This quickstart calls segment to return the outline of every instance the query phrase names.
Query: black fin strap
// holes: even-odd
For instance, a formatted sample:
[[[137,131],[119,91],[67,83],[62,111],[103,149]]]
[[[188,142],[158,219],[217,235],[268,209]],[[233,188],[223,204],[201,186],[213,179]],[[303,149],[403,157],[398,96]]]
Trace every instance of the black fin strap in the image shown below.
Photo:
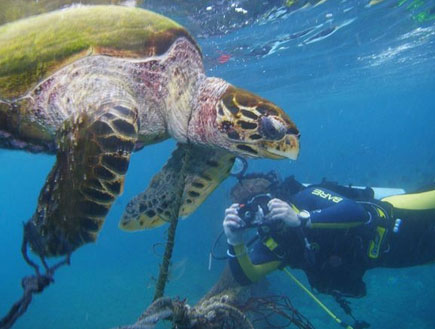
[[[348,315],[354,320],[354,324],[351,327],[354,329],[365,329],[370,327],[370,324],[365,321],[360,321],[355,318],[352,313],[352,310],[350,306],[350,301],[346,300],[343,295],[343,294],[338,291],[334,290],[331,294],[339,305],[347,315]],[[342,322],[343,327],[347,327],[349,325]]]

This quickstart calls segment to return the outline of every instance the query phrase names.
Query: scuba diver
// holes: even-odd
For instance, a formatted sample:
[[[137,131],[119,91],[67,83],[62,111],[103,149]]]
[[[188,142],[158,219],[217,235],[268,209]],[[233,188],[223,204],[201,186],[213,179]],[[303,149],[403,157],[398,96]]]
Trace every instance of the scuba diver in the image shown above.
[[[275,173],[271,172],[267,174],[252,174],[243,176],[231,191],[232,205],[226,209],[223,225],[228,244],[229,266],[233,277],[242,286],[258,281],[270,272],[288,266],[304,271],[312,288],[322,293],[347,297],[361,297],[366,295],[366,288],[363,278],[365,272],[371,268],[380,267],[398,268],[426,264],[435,260],[435,185],[411,193],[389,196],[379,200],[374,197],[374,190],[368,187],[364,189],[344,186],[324,181],[320,184],[305,186],[295,180],[293,176],[281,181]],[[256,237],[250,241],[245,241],[245,233],[250,228],[255,228],[257,232]]]

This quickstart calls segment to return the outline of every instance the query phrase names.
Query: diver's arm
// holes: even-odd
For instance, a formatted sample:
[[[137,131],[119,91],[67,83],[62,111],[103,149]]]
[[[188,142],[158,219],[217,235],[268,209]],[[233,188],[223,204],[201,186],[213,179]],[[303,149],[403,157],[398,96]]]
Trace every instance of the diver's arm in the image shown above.
[[[330,191],[325,189],[315,188],[307,188],[293,197],[294,204],[290,205],[282,200],[276,199],[271,200],[268,205],[271,213],[267,216],[271,220],[282,220],[287,226],[296,227],[301,224],[300,218],[297,214],[302,210],[308,210],[310,218],[306,224],[307,227],[316,228],[347,228],[361,225],[369,221],[370,216],[363,206],[350,199],[345,198]]]
[[[240,284],[246,285],[258,281],[269,273],[281,267],[282,262],[276,259],[276,258],[265,246],[259,245],[256,251],[257,253],[264,252],[264,258],[268,260],[258,264],[254,264],[251,260],[246,247],[243,243],[235,246],[229,245],[228,254],[230,258],[229,261],[229,265],[233,275]]]
[[[368,213],[360,204],[348,199],[343,199],[341,202],[330,206],[326,208],[310,211],[310,223],[309,227],[314,228],[343,228],[343,229],[361,225],[367,222],[370,218]]]
[[[249,256],[244,242],[243,235],[245,223],[238,215],[239,204],[234,204],[225,210],[225,217],[223,223],[224,231],[227,238],[228,246],[229,265],[232,272],[237,281],[241,284],[248,284],[257,281],[280,266],[281,262],[276,260],[276,257],[271,253],[260,246],[256,252],[264,252],[264,261],[260,264],[253,264]]]

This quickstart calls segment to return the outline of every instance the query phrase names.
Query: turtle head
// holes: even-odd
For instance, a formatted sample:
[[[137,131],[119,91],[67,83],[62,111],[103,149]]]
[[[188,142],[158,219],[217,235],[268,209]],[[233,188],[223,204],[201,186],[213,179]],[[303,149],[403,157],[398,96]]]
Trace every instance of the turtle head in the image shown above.
[[[231,86],[229,86],[216,103],[216,121],[218,132],[226,142],[223,147],[238,155],[245,157],[280,159],[287,158],[296,159],[299,152],[299,132],[295,125],[283,110],[274,104],[254,94],[242,89]]]

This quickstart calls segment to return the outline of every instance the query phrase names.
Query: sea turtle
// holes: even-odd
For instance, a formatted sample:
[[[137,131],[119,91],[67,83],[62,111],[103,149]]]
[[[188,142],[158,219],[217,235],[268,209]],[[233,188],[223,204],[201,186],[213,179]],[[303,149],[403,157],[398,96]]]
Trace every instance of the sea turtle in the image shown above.
[[[115,198],[122,192],[124,180],[132,152],[145,146],[172,137],[178,141],[178,147],[163,171],[152,180],[149,191],[131,202],[120,226],[132,230],[158,225],[171,216],[171,189],[179,188],[172,184],[180,170],[185,174],[182,214],[186,215],[194,210],[228,174],[235,157],[296,158],[299,150],[299,132],[283,110],[270,102],[247,91],[235,87],[222,79],[205,77],[201,52],[197,44],[185,29],[170,19],[147,10],[109,5],[105,6],[79,6],[39,15],[0,26],[0,147],[4,148],[56,154],[56,163],[49,174],[40,194],[36,211],[25,227],[25,236],[34,252],[44,257],[68,254],[83,244],[94,241]],[[154,192],[160,193],[157,201]]]

